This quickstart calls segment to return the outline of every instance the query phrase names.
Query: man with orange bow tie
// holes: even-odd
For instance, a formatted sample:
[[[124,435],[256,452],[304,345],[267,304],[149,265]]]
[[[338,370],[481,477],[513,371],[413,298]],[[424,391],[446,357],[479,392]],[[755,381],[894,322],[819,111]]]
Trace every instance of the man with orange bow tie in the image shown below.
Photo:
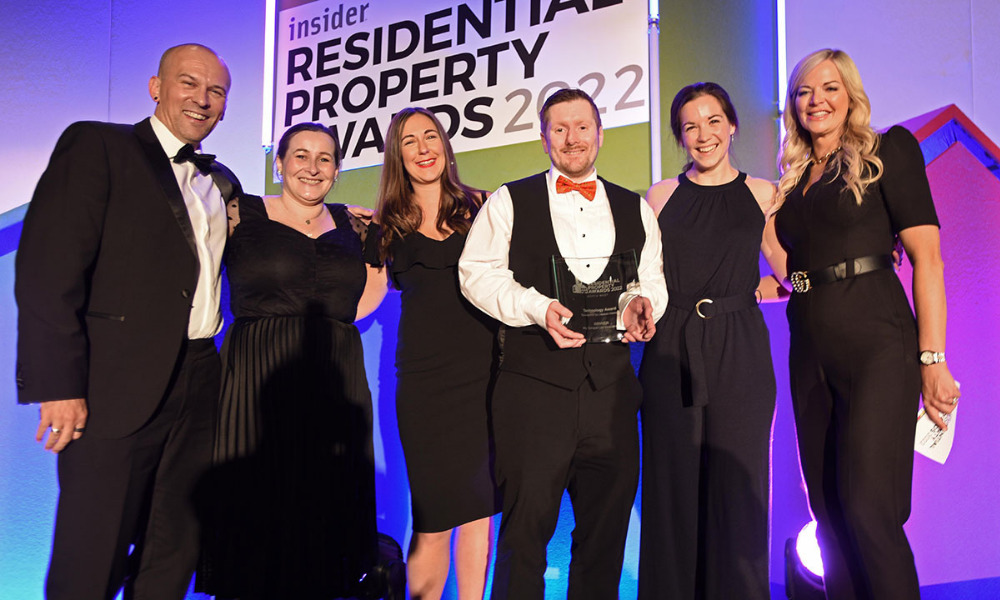
[[[592,99],[579,89],[561,89],[548,98],[540,113],[543,146],[552,163],[549,171],[503,185],[485,203],[469,233],[458,268],[462,293],[476,306],[501,322],[501,362],[492,401],[497,480],[504,497],[492,599],[543,599],[547,544],[555,530],[563,491],[568,489],[576,519],[567,598],[617,598],[629,519],[638,481],[639,453],[636,417],[642,395],[625,342],[589,343],[584,333],[566,326],[573,312],[557,300],[554,265],[565,259],[572,277],[584,286],[612,278],[609,256],[637,256],[638,285],[631,286],[618,297],[617,328],[622,342],[648,341],[667,303],[667,292],[663,275],[660,232],[652,211],[639,195],[597,177],[595,162],[604,137],[599,112]]]

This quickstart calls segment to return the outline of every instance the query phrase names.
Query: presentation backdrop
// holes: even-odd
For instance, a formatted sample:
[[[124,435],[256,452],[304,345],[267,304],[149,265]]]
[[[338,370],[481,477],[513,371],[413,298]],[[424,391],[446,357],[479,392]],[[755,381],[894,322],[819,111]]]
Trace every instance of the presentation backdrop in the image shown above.
[[[578,87],[588,92],[599,106],[605,129],[649,120],[648,89],[647,0],[471,0],[460,4],[452,0],[434,0],[405,4],[381,1],[279,0],[275,26],[275,81],[273,142],[291,125],[304,121],[322,122],[335,130],[344,148],[345,170],[382,164],[383,135],[393,114],[404,107],[417,105],[432,109],[446,127],[456,152],[489,148],[538,139],[538,109],[550,93],[562,87]]]

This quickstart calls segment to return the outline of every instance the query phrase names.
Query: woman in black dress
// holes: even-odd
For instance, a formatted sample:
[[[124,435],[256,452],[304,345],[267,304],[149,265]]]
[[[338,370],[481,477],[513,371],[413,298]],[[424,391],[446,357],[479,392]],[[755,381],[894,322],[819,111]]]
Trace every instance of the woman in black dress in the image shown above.
[[[339,172],[340,151],[333,133],[323,125],[307,123],[289,128],[278,144],[276,165],[283,182],[281,196],[244,196],[230,205],[230,235],[225,260],[235,322],[228,331],[222,353],[224,363],[223,384],[212,471],[201,493],[208,503],[206,544],[198,588],[219,596],[244,599],[327,599],[350,595],[374,563],[376,552],[375,505],[371,400],[364,368],[360,334],[352,322],[365,311],[373,309],[384,293],[384,278],[362,261],[362,242],[344,205],[323,203]]]
[[[726,91],[715,83],[696,83],[681,89],[671,105],[670,122],[675,138],[692,159],[682,174],[653,185],[646,194],[661,227],[669,304],[652,340],[645,347],[639,376],[644,392],[642,411],[643,445],[642,526],[639,577],[639,599],[760,599],[769,597],[768,534],[770,434],[775,404],[775,387],[768,332],[758,305],[757,287],[773,298],[781,287],[769,276],[762,284],[758,264],[764,226],[776,202],[774,185],[740,172],[730,164],[730,145],[738,126],[737,114]]]
[[[960,394],[944,360],[946,308],[938,224],[919,144],[907,130],[895,126],[880,136],[870,126],[870,106],[854,62],[840,50],[819,50],[801,60],[791,74],[784,118],[786,133],[780,157],[779,197],[784,201],[767,233],[776,252],[785,251],[794,291],[787,309],[791,337],[790,375],[800,459],[823,558],[828,599],[917,599],[919,592],[913,557],[903,527],[910,513],[914,434],[919,395],[929,416],[942,427],[941,415],[951,412]],[[890,257],[897,234],[913,266],[914,317]]]
[[[458,290],[457,265],[471,223],[482,202],[482,193],[460,183],[449,138],[434,114],[422,108],[405,108],[389,124],[375,217],[380,226],[377,245],[368,244],[386,267],[393,285],[401,291],[401,314],[398,333],[396,406],[400,436],[406,460],[411,493],[413,534],[406,566],[411,598],[434,599],[441,597],[448,576],[453,532],[455,539],[455,565],[459,600],[482,599],[492,541],[492,517],[497,511],[496,492],[491,473],[487,399],[494,356],[495,322],[467,302]]]

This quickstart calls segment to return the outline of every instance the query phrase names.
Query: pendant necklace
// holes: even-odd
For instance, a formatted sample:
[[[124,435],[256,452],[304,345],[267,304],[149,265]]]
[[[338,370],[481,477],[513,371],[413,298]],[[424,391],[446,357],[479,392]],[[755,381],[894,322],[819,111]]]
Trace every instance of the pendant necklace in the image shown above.
[[[824,163],[842,149],[842,146],[838,146],[838,147],[819,158],[810,158],[810,160],[814,165],[818,165]]]

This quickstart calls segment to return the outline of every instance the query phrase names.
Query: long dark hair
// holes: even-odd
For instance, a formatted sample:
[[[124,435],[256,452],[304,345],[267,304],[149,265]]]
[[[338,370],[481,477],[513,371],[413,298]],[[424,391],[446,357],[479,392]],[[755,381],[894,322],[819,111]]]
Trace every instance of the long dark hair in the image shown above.
[[[385,138],[384,162],[381,173],[375,212],[375,217],[380,224],[377,250],[380,261],[387,263],[391,262],[390,247],[393,242],[417,230],[422,220],[422,214],[419,208],[413,201],[413,188],[402,160],[401,141],[403,128],[408,119],[417,114],[424,115],[431,120],[441,137],[445,153],[446,164],[441,175],[441,196],[436,224],[437,230],[443,233],[449,229],[462,234],[467,233],[471,225],[471,219],[480,206],[482,192],[461,183],[455,163],[454,153],[445,129],[431,111],[421,107],[409,107],[401,110],[391,120]]]
[[[683,87],[675,96],[670,107],[670,127],[676,142],[679,146],[683,146],[680,116],[680,112],[684,105],[702,96],[709,95],[718,100],[728,121],[734,126],[735,130],[739,130],[738,119],[735,108],[726,90],[716,83],[712,82],[697,82]],[[684,167],[683,171],[688,171],[693,164],[690,160]]]
[[[684,105],[697,98],[706,95],[712,96],[718,100],[728,121],[738,130],[739,126],[738,119],[735,108],[727,92],[718,84],[711,82],[697,82],[684,87],[676,95],[671,105],[670,114],[670,124],[673,135],[678,144],[682,144],[682,135],[680,117],[680,111]]]

